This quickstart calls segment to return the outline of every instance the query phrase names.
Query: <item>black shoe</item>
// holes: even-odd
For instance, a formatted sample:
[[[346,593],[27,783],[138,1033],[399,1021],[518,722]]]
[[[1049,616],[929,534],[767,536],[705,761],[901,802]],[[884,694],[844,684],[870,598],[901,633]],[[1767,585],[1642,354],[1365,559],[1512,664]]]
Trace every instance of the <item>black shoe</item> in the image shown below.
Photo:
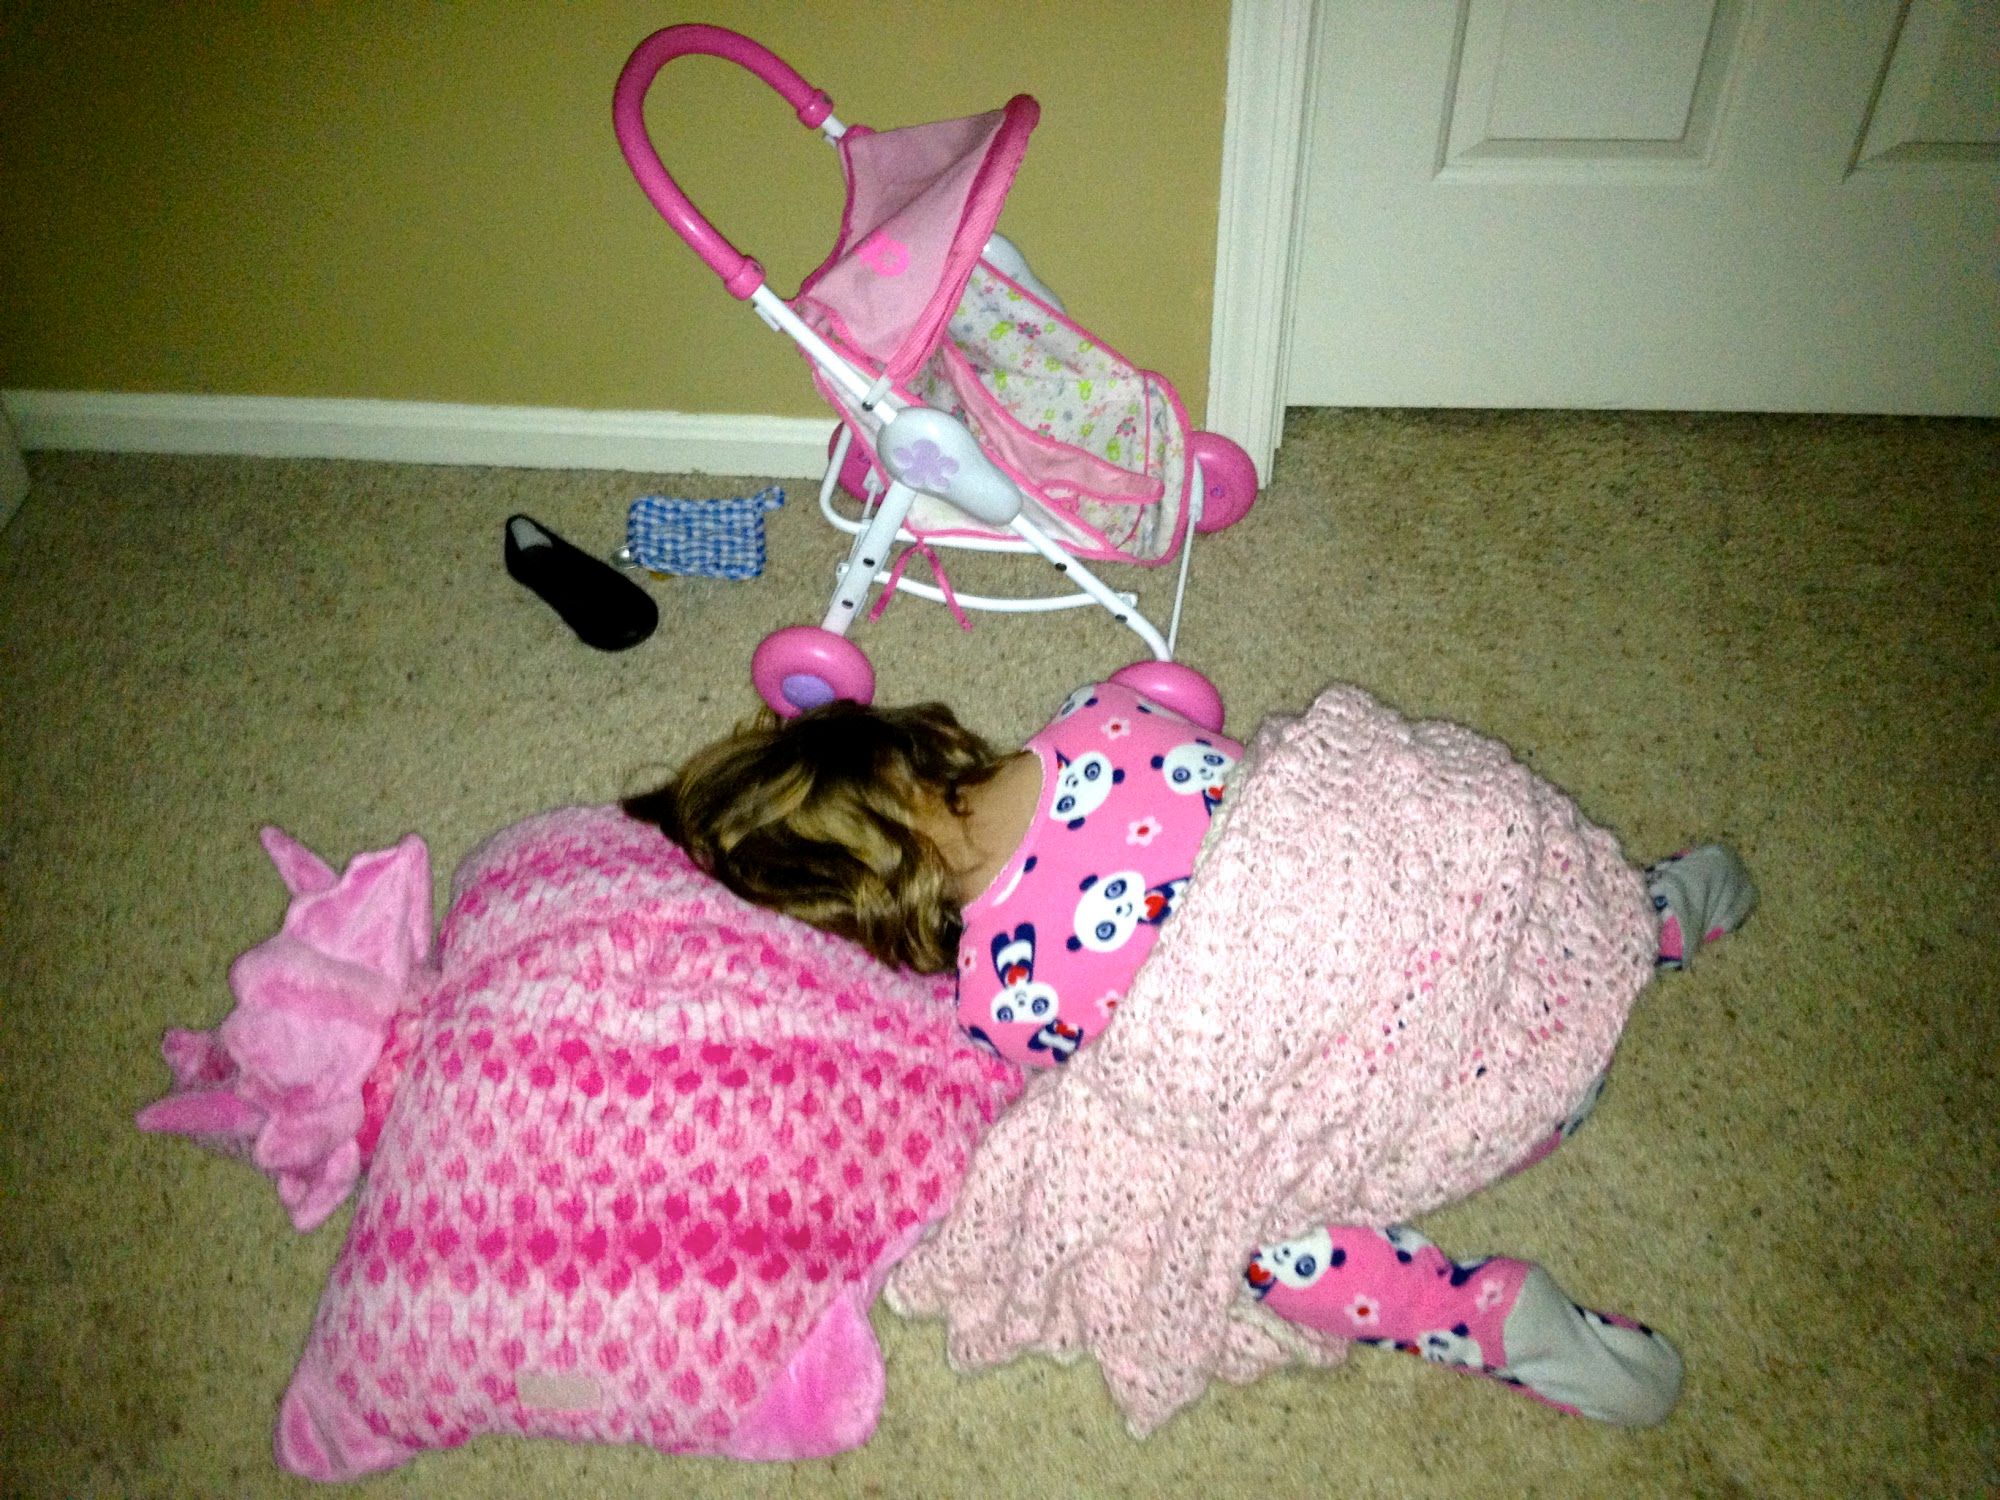
[[[644,589],[605,562],[591,556],[524,514],[510,516],[504,530],[504,561],[509,575],[549,603],[584,643],[604,651],[624,650],[647,639],[658,626],[658,607]]]

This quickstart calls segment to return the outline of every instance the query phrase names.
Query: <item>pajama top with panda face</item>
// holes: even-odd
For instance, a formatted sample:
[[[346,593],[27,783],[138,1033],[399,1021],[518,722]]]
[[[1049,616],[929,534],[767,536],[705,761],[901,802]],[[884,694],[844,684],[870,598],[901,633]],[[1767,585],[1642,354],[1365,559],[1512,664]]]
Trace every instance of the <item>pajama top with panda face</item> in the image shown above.
[[[1019,847],[984,892],[965,907],[958,956],[958,1016],[964,1030],[1008,1059],[1032,1068],[1059,1065],[1104,1028],[1180,897],[1222,794],[1222,780],[1242,756],[1242,745],[1198,726],[1121,685],[1108,682],[1076,691],[1052,723],[1024,746],[1042,762],[1042,789],[1033,822]]]

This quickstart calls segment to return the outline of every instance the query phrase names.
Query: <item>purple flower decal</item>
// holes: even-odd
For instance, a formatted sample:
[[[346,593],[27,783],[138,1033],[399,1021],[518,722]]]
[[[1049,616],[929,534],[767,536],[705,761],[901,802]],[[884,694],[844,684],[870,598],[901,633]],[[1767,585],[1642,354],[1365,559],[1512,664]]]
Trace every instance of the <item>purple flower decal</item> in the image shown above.
[[[894,456],[900,469],[903,482],[916,489],[932,492],[948,490],[951,477],[959,467],[958,462],[946,455],[930,439],[920,439],[910,447],[894,449]]]

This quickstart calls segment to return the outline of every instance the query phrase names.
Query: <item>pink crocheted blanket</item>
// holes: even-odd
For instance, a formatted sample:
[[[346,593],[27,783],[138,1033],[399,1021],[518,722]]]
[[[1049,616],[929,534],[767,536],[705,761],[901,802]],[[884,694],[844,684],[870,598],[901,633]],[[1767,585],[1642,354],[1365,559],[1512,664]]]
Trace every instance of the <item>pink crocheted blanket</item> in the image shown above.
[[[1059,1072],[1042,1075],[985,1138],[952,1213],[892,1274],[886,1292],[899,1312],[946,1317],[954,1365],[995,1365],[1023,1352],[1094,1355],[1134,1434],[1143,1435],[1203,1392],[1213,1376],[1243,1382],[1294,1358],[1333,1363],[1346,1349],[1277,1327],[1239,1293],[1248,1251],[1328,1222],[1390,1226],[1470,1194],[1516,1165],[1606,1067],[1630,1006],[1651,975],[1656,930],[1641,881],[1609,835],[1496,743],[1450,723],[1411,723],[1355,688],[1333,688],[1301,716],[1268,720],[1252,743],[1183,900],[1103,1038]]]

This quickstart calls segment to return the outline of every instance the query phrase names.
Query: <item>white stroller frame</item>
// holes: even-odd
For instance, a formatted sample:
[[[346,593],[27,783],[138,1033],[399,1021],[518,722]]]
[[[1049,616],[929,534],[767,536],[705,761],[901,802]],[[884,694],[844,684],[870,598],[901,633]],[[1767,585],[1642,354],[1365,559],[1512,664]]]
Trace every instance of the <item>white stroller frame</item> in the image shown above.
[[[1097,605],[1140,637],[1152,658],[1127,669],[1135,686],[1200,721],[1220,725],[1220,703],[1205,678],[1173,662],[1188,579],[1194,529],[1216,530],[1238,519],[1256,495],[1255,467],[1239,447],[1216,434],[1185,431],[1187,475],[1176,532],[1181,555],[1171,616],[1164,634],[1138,609],[1136,595],[1115,590],[1025,511],[1021,488],[953,415],[905,397],[887,372],[877,379],[855,365],[765,284],[761,265],[737,251],[697,212],[660,163],[644,127],[644,93],[667,60],[697,54],[723,57],[752,71],[793,105],[800,120],[837,148],[851,128],[832,114],[831,100],[757,42],[715,26],[675,26],[656,33],[636,48],[619,81],[613,113],[628,163],[662,215],[766,325],[792,339],[837,397],[843,416],[820,488],[820,509],[829,523],[852,539],[819,627],[791,626],[765,637],[753,659],[753,680],[768,705],[785,716],[839,697],[870,701],[874,671],[847,634],[877,587],[985,612],[1036,613]],[[1073,585],[1068,592],[1035,596],[966,595],[905,578],[889,566],[891,550],[898,545],[1040,555]],[[1063,306],[1005,235],[988,236],[977,265],[1062,316]],[[906,524],[920,495],[938,499],[991,532],[948,536],[925,535]],[[867,431],[876,462],[849,464],[856,425]],[[843,486],[863,505],[858,520],[841,514],[833,498]],[[1205,522],[1203,500],[1220,498]]]
[[[927,539],[899,524],[894,542],[949,547],[961,550],[1042,555],[1079,585],[1073,592],[1038,596],[988,596],[955,591],[947,595],[942,588],[880,571],[872,583],[936,603],[995,613],[1038,613],[1093,606],[1103,607],[1140,636],[1157,659],[1170,660],[1176,647],[1193,546],[1183,543],[1170,622],[1164,637],[1137,607],[1137,595],[1108,588],[1089,568],[1019,514],[1009,523],[1016,537]],[[841,425],[819,493],[820,511],[832,526],[856,539],[841,565],[837,593],[845,590],[846,570],[859,564],[870,517],[879,503],[886,511],[897,503],[871,467],[859,521],[841,514],[834,504],[852,441],[852,431]],[[1058,312],[1065,310],[1060,298],[1035,276],[1022,252],[1006,236],[996,233],[989,239],[981,262],[1026,288]],[[1196,481],[1187,499],[1190,528],[1200,530],[1203,485],[1197,457]],[[845,633],[832,619],[839,606],[838,600],[821,626]],[[854,376],[860,373],[829,348],[828,353]],[[828,133],[829,140],[837,140],[845,127]],[[901,501],[905,514],[914,497]],[[830,378],[839,378],[822,362]]]
[[[936,603],[995,613],[1033,613],[1098,605],[1139,635],[1158,660],[1170,660],[1176,643],[1192,548],[1183,543],[1170,627],[1164,636],[1138,608],[1135,594],[1114,590],[1020,511],[1019,488],[996,468],[992,477],[1011,494],[1012,515],[1006,499],[983,513],[937,488],[922,488],[894,478],[885,486],[871,469],[861,519],[846,517],[834,505],[854,435],[843,422],[836,438],[819,491],[820,509],[829,523],[855,540],[838,567],[838,582],[821,628],[844,636],[874,586],[888,587]],[[1078,586],[1072,592],[1040,596],[986,596],[943,589],[882,571],[888,549],[895,544],[948,547],[962,550],[1041,555]],[[885,432],[903,411],[935,410],[906,403],[873,382],[829,346],[767,288],[760,288],[752,302],[768,324],[793,337],[826,375],[854,397],[862,413],[881,413],[880,431]],[[903,525],[918,494],[929,494],[1012,530],[1014,537],[925,538]],[[997,233],[988,243],[985,260],[991,266],[996,253],[1020,268],[1009,278],[1029,286],[1059,311],[1063,305],[1033,274],[1018,248]],[[1190,526],[1199,523],[1202,486],[1197,482],[1187,499]],[[862,586],[850,589],[850,577],[858,568]],[[963,434],[964,428],[942,413],[935,414]],[[822,125],[832,141],[842,132]],[[980,453],[968,432],[962,441]]]

